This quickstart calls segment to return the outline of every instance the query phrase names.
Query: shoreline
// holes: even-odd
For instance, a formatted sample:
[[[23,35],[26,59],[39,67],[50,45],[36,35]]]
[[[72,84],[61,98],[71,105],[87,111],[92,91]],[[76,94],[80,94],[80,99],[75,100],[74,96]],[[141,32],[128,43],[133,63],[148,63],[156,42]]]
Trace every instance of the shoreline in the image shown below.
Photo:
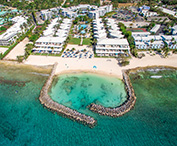
[[[113,77],[117,78],[121,80],[123,79],[122,76],[112,74],[101,71],[97,71],[85,70],[68,70],[64,71],[55,73],[55,76],[58,76],[66,74],[79,74],[86,73],[98,75],[102,76]]]
[[[23,63],[37,66],[41,66],[52,65],[56,62],[58,62],[58,65],[55,74],[57,75],[65,73],[74,72],[86,72],[105,75],[116,77],[120,79],[123,79],[122,72],[122,70],[135,68],[138,67],[155,66],[153,65],[162,66],[170,66],[177,67],[177,54],[172,54],[174,55],[167,57],[169,58],[160,58],[162,57],[158,55],[154,56],[151,56],[147,54],[144,58],[140,59],[132,57],[130,60],[130,64],[126,66],[119,66],[118,61],[114,58],[98,58],[86,59],[66,58],[48,56],[44,56],[30,55],[28,59]],[[96,68],[93,67],[96,66]]]

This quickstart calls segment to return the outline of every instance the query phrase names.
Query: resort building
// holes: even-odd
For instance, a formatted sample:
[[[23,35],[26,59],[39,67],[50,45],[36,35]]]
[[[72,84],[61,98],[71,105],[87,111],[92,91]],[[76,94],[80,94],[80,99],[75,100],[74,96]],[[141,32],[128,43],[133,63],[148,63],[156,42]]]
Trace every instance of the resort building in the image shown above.
[[[36,51],[40,53],[42,52],[45,53],[57,53],[61,52],[62,48],[63,50],[63,46],[65,39],[66,38],[56,37],[41,37],[36,41],[35,45],[35,49],[34,47],[33,51]]]
[[[65,17],[69,17],[67,18],[73,19],[77,17],[77,13],[67,8],[62,8],[62,15]]]
[[[138,37],[138,36],[142,37],[146,37],[150,35],[150,32],[132,32],[132,36],[134,37]]]
[[[176,45],[177,40],[177,36],[169,35],[148,35],[150,36],[143,37],[137,36],[133,36],[134,40],[135,46],[137,49],[162,49],[165,45],[165,44],[171,49],[177,49],[177,43]]]
[[[58,15],[59,10],[57,9],[59,8],[50,8],[52,9],[42,10],[40,11],[42,20],[46,21],[44,20],[50,20],[51,19],[53,15]]]
[[[81,15],[86,15],[88,12],[88,16],[93,19],[100,18],[98,17],[103,16],[107,13],[112,11],[112,5],[108,5],[102,6],[98,8],[97,6],[85,4],[81,4],[77,6],[73,6],[68,8],[61,8],[62,12],[62,14],[64,17],[68,17],[73,19],[77,17],[77,16],[83,14]],[[78,14],[78,12],[80,13],[82,14]]]
[[[130,49],[128,41],[125,39],[120,39],[104,38],[106,39],[102,39],[98,40],[96,47],[96,54],[99,56],[118,56],[120,54],[130,53]]]
[[[155,33],[159,30],[161,25],[157,24],[150,30],[151,33]]]
[[[117,56],[121,54],[128,54],[130,53],[130,49],[129,44],[127,40],[128,39],[123,39],[124,36],[123,36],[121,31],[119,31],[119,28],[117,24],[114,19],[107,19],[107,23],[108,35],[107,33],[101,18],[98,18],[93,20],[93,30],[94,38],[97,39],[97,43],[95,46],[95,53],[99,56]]]
[[[110,18],[106,20],[108,21],[107,22],[109,35],[110,38],[119,38],[120,39],[124,37],[124,35],[122,35],[122,31],[121,33],[120,29],[117,24],[115,20]]]
[[[167,9],[168,8],[159,7],[162,11],[163,12],[173,16],[177,18],[177,12]]]
[[[177,25],[176,25],[172,27],[172,33],[173,35],[177,35]]]
[[[101,16],[103,16],[107,13],[112,11],[112,5],[104,5],[106,6],[102,6],[96,9],[94,9],[90,11],[89,12],[88,16],[93,19],[97,19]]]
[[[36,42],[35,44],[35,48],[33,48],[34,53],[35,52],[42,53],[60,53],[62,51],[63,47],[64,44],[66,40],[69,33],[72,22],[72,20],[70,19],[63,19],[61,25],[60,23],[60,28],[57,30],[54,26],[59,24],[58,20],[61,20],[61,18],[55,18],[52,22],[44,32],[44,36],[39,38]],[[54,35],[55,33],[55,37]]]
[[[107,36],[106,29],[105,31],[104,25],[101,18],[93,20],[93,33],[94,31],[93,37],[96,39],[106,38]]]
[[[62,19],[59,17],[54,19],[53,19],[46,29],[46,30],[43,31],[43,35],[47,37],[48,36],[53,36],[55,32],[55,26],[60,23],[58,21]]]
[[[24,25],[22,24],[27,23],[27,18],[25,18],[21,16],[16,16],[18,17],[13,17],[15,18],[11,19],[14,23],[14,25],[12,25],[8,30],[7,28],[6,32],[1,35],[0,36],[0,46],[6,46],[10,45],[15,42],[19,35],[23,32],[24,32],[24,29],[20,27],[22,26],[20,25]]]

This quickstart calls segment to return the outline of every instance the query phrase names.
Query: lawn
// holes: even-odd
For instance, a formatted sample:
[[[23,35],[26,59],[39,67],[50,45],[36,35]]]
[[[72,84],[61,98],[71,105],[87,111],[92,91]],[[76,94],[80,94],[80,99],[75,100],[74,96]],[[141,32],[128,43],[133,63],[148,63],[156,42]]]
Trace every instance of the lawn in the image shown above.
[[[90,45],[91,39],[89,38],[84,38],[83,43],[81,44],[86,45]]]
[[[75,44],[79,45],[81,40],[80,38],[70,38],[69,42],[67,43],[70,44]]]
[[[2,31],[1,30],[0,35],[6,32],[7,31]]]

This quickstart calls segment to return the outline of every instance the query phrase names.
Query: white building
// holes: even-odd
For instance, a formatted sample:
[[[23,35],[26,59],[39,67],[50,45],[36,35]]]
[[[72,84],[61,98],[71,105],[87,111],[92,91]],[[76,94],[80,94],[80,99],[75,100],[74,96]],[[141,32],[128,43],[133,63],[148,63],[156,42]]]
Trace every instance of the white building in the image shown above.
[[[58,21],[62,19],[60,17],[58,18],[53,19],[46,29],[46,30],[43,31],[43,35],[47,37],[48,36],[53,36],[55,32],[55,25],[58,25],[60,23]]]
[[[99,39],[108,37],[107,36],[107,35],[106,31],[104,27],[104,25],[101,18],[93,20],[93,24],[94,38]]]
[[[167,9],[168,8],[159,7],[162,11],[163,12],[173,16],[177,18],[177,12]]]
[[[36,51],[45,53],[53,53],[51,52],[56,53],[54,52],[58,53],[62,51],[61,50],[63,49],[63,46],[65,39],[60,37],[41,37],[36,41],[35,45],[36,47],[32,50]]]
[[[151,33],[155,33],[159,30],[161,25],[157,24],[150,30]]]
[[[173,35],[177,35],[177,25],[176,25],[172,27],[172,33]]]
[[[63,19],[61,25],[60,23],[60,28],[57,30],[52,27],[58,24],[59,24],[58,19],[59,18],[55,18],[44,33],[44,36],[39,38],[36,42],[35,44],[35,48],[33,48],[33,51],[41,53],[60,53],[62,51],[63,47],[64,44],[66,40],[69,33],[72,22],[72,20],[70,19]],[[54,35],[55,32],[56,37],[52,36]]]
[[[99,39],[96,46],[96,54],[99,56],[118,56],[120,54],[128,53],[128,54],[130,53],[130,49],[128,41],[125,39],[118,39],[107,38],[103,39]]]
[[[89,12],[88,16],[93,19],[96,19],[100,17],[101,16],[103,16],[107,13],[112,11],[112,5],[105,5],[107,6],[102,6],[96,9],[89,11]]]
[[[162,41],[154,41],[152,42],[148,42],[148,48],[151,49],[160,49],[164,47],[164,42]]]
[[[110,39],[111,38],[122,38],[125,36],[121,34],[123,33],[118,29],[120,29],[117,24],[115,20],[110,18],[108,20],[107,18],[108,21],[107,22],[109,34]]]
[[[53,11],[52,11],[48,9],[46,10],[41,10],[41,14],[42,20],[46,21],[44,20],[50,20],[51,19],[53,15]]]
[[[152,12],[148,11],[149,12],[143,13],[143,16],[150,17],[154,17],[160,15],[156,12]]]
[[[15,42],[18,37],[18,33],[19,35],[26,30],[23,29],[25,28],[21,28],[21,25],[23,25],[23,23],[27,23],[27,18],[25,18],[21,16],[16,16],[18,17],[15,17],[11,20],[14,22],[14,26],[13,24],[7,31],[6,29],[6,32],[1,35],[0,36],[0,45],[2,46],[6,46],[10,45]]]
[[[135,37],[139,36],[142,37],[146,37],[150,35],[150,32],[132,32],[132,36],[134,37],[135,35]]]

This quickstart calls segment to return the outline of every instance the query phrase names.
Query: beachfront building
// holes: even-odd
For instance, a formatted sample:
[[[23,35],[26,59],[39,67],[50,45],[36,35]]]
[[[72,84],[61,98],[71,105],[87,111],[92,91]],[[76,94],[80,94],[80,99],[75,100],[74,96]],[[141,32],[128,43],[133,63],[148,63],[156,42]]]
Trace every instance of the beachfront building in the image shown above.
[[[35,44],[35,48],[33,48],[33,51],[39,53],[57,53],[57,54],[61,52],[63,48],[63,44],[64,45],[69,33],[70,28],[72,23],[72,20],[70,19],[63,19],[61,24],[60,25],[58,20],[61,20],[61,18],[55,18],[52,22],[44,32],[44,36],[40,37],[36,42]],[[60,26],[60,27],[57,31],[57,29],[53,27],[59,24]]]
[[[14,24],[15,25],[12,25],[8,30],[7,28],[6,32],[1,35],[0,36],[0,46],[6,46],[10,45],[15,42],[18,37],[18,35],[19,37],[21,33],[25,31],[24,28],[21,27],[21,25],[24,25],[22,24],[27,23],[27,19],[26,17],[18,16],[16,18],[15,16],[12,20]]]
[[[96,49],[96,54],[99,56],[118,56],[120,54],[130,53],[130,49],[128,41],[125,39],[115,39],[109,38],[105,38],[103,39],[99,39],[96,46],[95,51]]]
[[[171,35],[149,35],[145,37],[135,36],[133,36],[134,40],[135,46],[137,49],[162,49],[165,45],[165,44],[171,49],[177,49],[177,36]]]
[[[35,45],[35,49],[34,47],[33,51],[36,51],[40,53],[42,52],[43,53],[58,53],[62,51],[63,47],[63,46],[65,39],[60,37],[41,37],[36,41]]]
[[[128,39],[124,39],[121,31],[119,31],[119,28],[117,24],[114,19],[107,19],[106,21],[108,33],[108,35],[104,26],[104,24],[101,18],[98,18],[93,20],[93,37],[97,40],[97,44],[95,46],[95,53],[99,56],[117,56],[121,54],[128,54],[130,53],[130,49],[129,44],[127,40]]]

